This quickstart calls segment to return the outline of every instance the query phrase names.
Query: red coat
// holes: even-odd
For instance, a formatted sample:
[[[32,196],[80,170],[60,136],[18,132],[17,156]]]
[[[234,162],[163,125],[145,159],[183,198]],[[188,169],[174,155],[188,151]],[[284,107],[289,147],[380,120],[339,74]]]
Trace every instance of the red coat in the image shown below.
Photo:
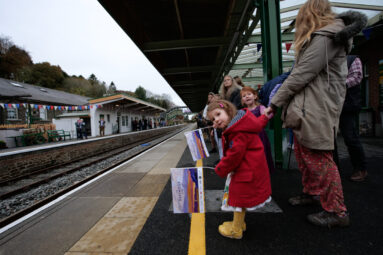
[[[229,196],[228,205],[236,207],[245,207],[250,208],[264,202],[271,194],[271,188],[269,172],[263,146],[258,134],[266,125],[269,119],[265,116],[256,117],[249,111],[245,108],[244,111],[239,111],[222,135],[222,140],[224,155],[214,171],[221,177],[226,177],[231,171],[233,173],[229,189]]]

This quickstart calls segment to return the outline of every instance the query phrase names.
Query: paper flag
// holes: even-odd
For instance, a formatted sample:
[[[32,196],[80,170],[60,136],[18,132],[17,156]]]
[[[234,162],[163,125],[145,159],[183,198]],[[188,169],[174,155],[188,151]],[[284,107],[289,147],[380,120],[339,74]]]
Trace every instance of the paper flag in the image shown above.
[[[196,161],[200,159],[209,157],[209,154],[204,141],[203,136],[201,129],[197,129],[189,132],[184,133],[184,136],[185,134],[189,149],[192,155],[194,161]]]
[[[204,195],[203,176],[203,172],[202,168],[172,168],[171,171],[172,196],[173,198],[173,213],[204,213],[205,211]]]

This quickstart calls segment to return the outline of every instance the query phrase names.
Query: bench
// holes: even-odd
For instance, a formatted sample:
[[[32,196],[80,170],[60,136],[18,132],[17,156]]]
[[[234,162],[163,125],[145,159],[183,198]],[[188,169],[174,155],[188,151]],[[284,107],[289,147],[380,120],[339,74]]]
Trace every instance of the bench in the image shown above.
[[[59,130],[47,130],[48,138],[48,142],[55,141],[59,141],[63,139],[66,140],[66,136],[67,137],[70,139],[71,139],[71,135],[69,131]]]

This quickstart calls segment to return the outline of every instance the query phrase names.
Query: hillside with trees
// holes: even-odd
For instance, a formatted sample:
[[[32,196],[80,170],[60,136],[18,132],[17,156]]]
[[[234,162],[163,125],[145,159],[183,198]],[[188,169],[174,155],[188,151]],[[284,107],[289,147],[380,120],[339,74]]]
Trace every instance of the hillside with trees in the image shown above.
[[[105,82],[98,79],[95,74],[91,74],[87,79],[82,76],[69,75],[58,66],[52,65],[48,62],[37,63],[33,63],[32,59],[28,52],[15,44],[7,37],[0,37],[0,77],[30,84],[63,91],[92,98],[98,98],[119,93],[123,93],[157,105],[164,108],[168,109],[174,106],[169,95],[165,94],[159,95],[154,94],[140,86],[138,86],[135,92],[118,90],[116,85],[113,81],[107,86]]]

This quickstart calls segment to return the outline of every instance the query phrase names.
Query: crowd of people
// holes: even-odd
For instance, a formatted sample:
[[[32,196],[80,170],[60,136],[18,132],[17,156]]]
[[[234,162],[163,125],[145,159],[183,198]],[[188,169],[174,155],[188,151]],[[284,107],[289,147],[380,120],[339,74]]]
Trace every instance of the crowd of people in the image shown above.
[[[264,129],[270,119],[274,117],[278,108],[282,108],[281,118],[283,122],[283,127],[290,129],[294,136],[294,152],[302,178],[303,193],[292,197],[287,201],[293,206],[320,204],[323,211],[306,216],[310,223],[323,227],[348,226],[351,222],[344,200],[344,195],[337,162],[336,141],[339,126],[349,151],[354,169],[351,180],[362,181],[367,177],[366,163],[363,148],[359,140],[353,121],[358,112],[357,93],[362,75],[360,59],[354,56],[347,56],[351,50],[353,37],[365,27],[368,18],[358,12],[350,11],[337,15],[332,10],[328,0],[308,0],[300,9],[296,18],[294,46],[295,52],[295,62],[292,71],[275,78],[273,87],[258,94],[253,88],[245,86],[240,79],[226,75],[219,90],[219,94],[209,93],[207,105],[197,118],[199,127],[213,126],[208,132],[212,145],[211,153],[220,152],[220,159],[214,169],[218,176],[229,178],[228,204],[233,212],[233,221],[225,222],[218,227],[219,233],[226,237],[240,239],[246,227],[245,220],[246,211],[250,211],[263,206],[271,200],[270,172],[274,170],[270,143]]]

